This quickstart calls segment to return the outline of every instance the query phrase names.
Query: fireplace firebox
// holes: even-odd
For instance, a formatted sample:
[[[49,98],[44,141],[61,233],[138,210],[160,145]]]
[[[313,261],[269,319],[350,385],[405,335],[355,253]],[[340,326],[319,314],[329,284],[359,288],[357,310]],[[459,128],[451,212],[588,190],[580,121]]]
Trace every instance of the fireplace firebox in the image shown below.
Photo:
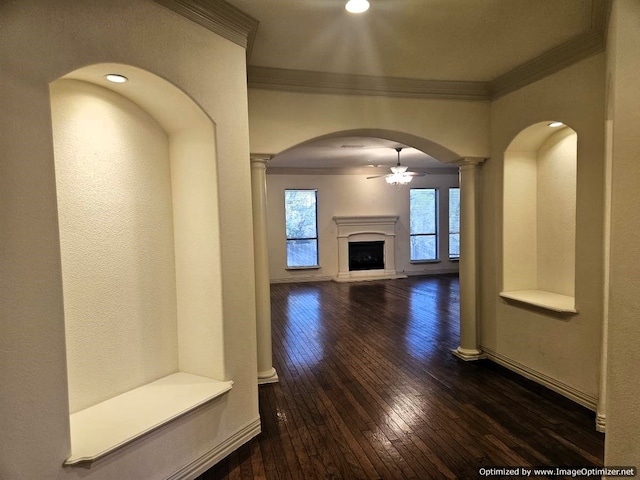
[[[349,270],[354,271],[369,270],[384,269],[384,241],[362,241],[358,242],[349,242]]]

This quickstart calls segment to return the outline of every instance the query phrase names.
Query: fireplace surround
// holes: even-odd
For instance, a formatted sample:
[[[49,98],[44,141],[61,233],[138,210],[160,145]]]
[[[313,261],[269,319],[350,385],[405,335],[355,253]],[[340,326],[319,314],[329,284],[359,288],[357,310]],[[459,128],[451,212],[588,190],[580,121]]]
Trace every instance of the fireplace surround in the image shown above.
[[[406,278],[406,275],[398,274],[395,268],[395,226],[398,216],[337,216],[333,217],[337,227],[338,253],[338,274],[333,280],[339,282],[349,282],[385,279]],[[363,262],[358,266],[354,262],[350,262],[349,249],[350,243],[366,242],[369,246],[382,244],[382,265],[379,261]],[[365,267],[364,263],[369,263]]]

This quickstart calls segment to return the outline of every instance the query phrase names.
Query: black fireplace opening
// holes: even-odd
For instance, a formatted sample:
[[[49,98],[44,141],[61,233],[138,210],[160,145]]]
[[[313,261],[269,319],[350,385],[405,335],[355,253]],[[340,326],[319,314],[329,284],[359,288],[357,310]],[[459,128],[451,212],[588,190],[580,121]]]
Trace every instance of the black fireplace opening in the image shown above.
[[[364,241],[362,242],[349,242],[349,270],[352,271],[380,269],[384,269],[384,241]]]

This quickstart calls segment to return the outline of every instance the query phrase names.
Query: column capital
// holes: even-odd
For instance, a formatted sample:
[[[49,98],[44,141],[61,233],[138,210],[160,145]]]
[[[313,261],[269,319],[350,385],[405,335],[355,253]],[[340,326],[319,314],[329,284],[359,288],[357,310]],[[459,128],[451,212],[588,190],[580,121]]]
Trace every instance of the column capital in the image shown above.
[[[474,168],[482,163],[488,159],[481,157],[464,157],[452,162],[456,165],[461,169],[465,168],[470,169]]]
[[[266,169],[266,165],[273,157],[273,155],[265,154],[250,154],[250,162],[252,166],[256,166],[263,165]]]

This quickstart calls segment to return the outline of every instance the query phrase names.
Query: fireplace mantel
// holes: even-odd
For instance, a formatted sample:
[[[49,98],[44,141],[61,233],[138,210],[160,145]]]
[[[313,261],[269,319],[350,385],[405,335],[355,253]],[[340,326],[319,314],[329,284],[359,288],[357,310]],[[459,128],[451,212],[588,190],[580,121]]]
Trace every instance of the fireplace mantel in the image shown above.
[[[339,229],[339,237],[340,235],[340,227],[358,227],[370,226],[378,228],[381,227],[385,227],[384,229],[386,232],[390,226],[393,232],[398,216],[334,216],[333,218]]]
[[[338,244],[338,273],[334,280],[338,282],[348,282],[385,279],[405,278],[405,275],[399,275],[395,268],[395,226],[398,216],[388,216],[376,215],[374,216],[334,216],[333,219],[337,226],[338,232],[337,236]],[[358,242],[360,241],[384,241],[384,269],[357,271],[350,271],[348,253],[350,242]]]

